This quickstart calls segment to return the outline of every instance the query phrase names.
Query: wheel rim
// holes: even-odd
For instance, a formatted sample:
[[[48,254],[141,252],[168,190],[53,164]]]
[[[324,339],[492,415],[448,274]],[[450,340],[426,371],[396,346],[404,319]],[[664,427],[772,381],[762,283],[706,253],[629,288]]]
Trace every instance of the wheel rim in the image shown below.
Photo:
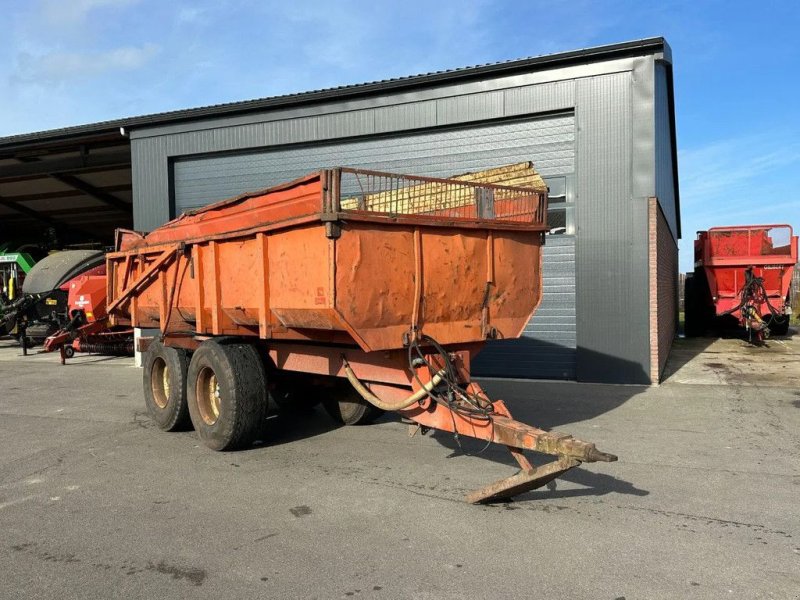
[[[338,403],[339,413],[344,421],[348,421],[358,416],[358,413],[364,409],[364,404],[366,401],[361,398],[355,390],[348,389],[340,391],[335,397]]]
[[[351,398],[340,398],[338,401],[339,405],[339,409],[343,419],[346,420],[352,419],[360,409],[361,407],[360,403],[356,400]]]
[[[221,394],[218,380],[213,370],[208,367],[204,367],[197,376],[196,395],[196,401],[199,412],[202,419],[207,425],[214,425],[217,421],[219,417],[221,404]]]
[[[169,368],[164,359],[159,357],[153,363],[151,375],[151,385],[153,398],[158,407],[164,409],[168,405],[170,388],[169,381]]]

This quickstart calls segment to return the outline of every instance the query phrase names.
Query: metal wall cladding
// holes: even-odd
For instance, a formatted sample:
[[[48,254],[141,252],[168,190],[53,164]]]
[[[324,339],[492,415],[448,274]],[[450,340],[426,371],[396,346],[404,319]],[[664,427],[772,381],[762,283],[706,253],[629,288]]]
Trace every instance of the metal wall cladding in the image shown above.
[[[582,133],[576,156],[576,207],[577,235],[576,254],[578,295],[576,305],[578,317],[577,332],[578,380],[617,383],[649,383],[649,327],[647,198],[633,197],[632,164],[632,80],[629,72],[587,78],[578,82],[576,103],[581,107],[577,114],[576,127]]]
[[[169,190],[169,171],[162,153],[158,151],[153,147],[160,145],[158,140],[145,139],[131,144],[133,207],[134,228],[143,229],[142,224],[147,224],[146,228],[150,230],[158,226],[150,224],[162,224],[169,219],[170,209],[169,195],[161,193],[156,194],[154,190]]]
[[[673,142],[669,56],[643,51],[641,55],[468,81],[361,98],[209,118],[132,131],[135,227],[150,231],[181,211],[234,194],[278,183],[323,166],[351,165],[392,171],[444,176],[522,160],[533,160],[544,176],[574,175],[575,238],[549,238],[545,250],[545,292],[542,306],[528,329],[531,336],[513,344],[541,344],[536,350],[493,356],[494,347],[477,360],[482,373],[486,364],[498,369],[502,362],[523,365],[513,375],[524,377],[572,377],[582,381],[649,383],[648,198],[657,196],[674,237],[679,228]],[[562,261],[563,244],[574,247],[574,258],[557,275],[546,270]],[[577,325],[571,325],[566,314],[577,314]],[[547,368],[535,362],[547,355]],[[179,205],[170,206],[168,196]]]
[[[250,153],[190,158],[174,162],[174,194],[176,214],[243,192],[255,190],[291,180],[318,169],[336,166],[351,166],[391,172],[442,177],[531,159],[542,176],[562,175],[574,172],[574,116],[567,114],[550,117],[420,133],[308,146],[299,146]]]
[[[358,166],[371,169],[431,176],[446,176],[531,159],[543,176],[565,175],[574,172],[574,149],[575,131],[573,114],[563,114],[540,118],[377,139],[365,139],[344,143],[290,148],[253,153],[185,159],[174,163],[174,192],[177,212],[191,209],[225,197],[287,181],[319,168],[333,166]],[[543,297],[541,306],[528,324],[521,340],[490,343],[475,362],[476,372],[484,375],[535,378],[574,379],[576,367],[575,265],[574,238],[570,236],[549,236],[544,250]],[[531,265],[530,277],[534,274],[535,265]]]
[[[499,340],[488,343],[472,364],[473,372],[479,376],[525,378],[576,379],[576,338],[575,238],[571,236],[547,236],[543,255],[543,292],[542,301],[534,316],[529,322],[521,338],[514,340]]]
[[[174,214],[171,171],[175,160],[234,151],[262,151],[268,148],[285,150],[300,144],[340,144],[347,140],[382,135],[409,135],[409,131],[456,126],[481,128],[474,121],[493,118],[530,118],[538,114],[549,114],[574,110],[574,77],[587,69],[598,69],[594,66],[568,68],[558,72],[564,80],[553,80],[549,74],[534,73],[478,82],[461,83],[400,94],[390,94],[354,101],[338,101],[316,106],[288,108],[254,114],[211,118],[195,122],[145,128],[131,132],[132,151],[137,158],[133,162],[134,224],[137,230],[149,231],[164,223]],[[626,58],[608,62],[603,69],[630,69],[635,59]],[[390,144],[379,144],[378,149],[390,149]],[[536,165],[548,173],[548,165]],[[401,161],[400,166],[414,164]],[[391,168],[393,161],[386,161]]]
[[[669,97],[670,92],[667,78],[666,67],[662,64],[655,64],[654,108],[655,120],[655,193],[674,238],[678,240],[678,219],[675,189],[672,139]]]

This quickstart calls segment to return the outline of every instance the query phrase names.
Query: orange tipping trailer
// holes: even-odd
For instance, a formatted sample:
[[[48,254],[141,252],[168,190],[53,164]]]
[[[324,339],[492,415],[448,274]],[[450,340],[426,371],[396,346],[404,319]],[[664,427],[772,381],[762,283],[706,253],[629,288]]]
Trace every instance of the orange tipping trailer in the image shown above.
[[[437,179],[340,168],[319,171],[289,183],[234,198],[185,214],[146,235],[118,230],[116,252],[108,255],[108,310],[114,325],[161,329],[144,356],[144,393],[149,412],[163,430],[177,429],[191,422],[206,445],[217,450],[238,449],[254,441],[273,407],[301,401],[310,384],[321,386],[324,408],[343,424],[367,423],[383,410],[394,410],[424,431],[432,428],[506,445],[522,467],[517,474],[469,494],[471,503],[501,499],[542,486],[582,462],[617,460],[589,443],[515,422],[501,400],[492,401],[470,377],[470,360],[487,340],[519,337],[541,299],[541,252],[546,226],[546,191],[453,179]],[[556,455],[556,461],[534,468],[523,453],[525,449]]]

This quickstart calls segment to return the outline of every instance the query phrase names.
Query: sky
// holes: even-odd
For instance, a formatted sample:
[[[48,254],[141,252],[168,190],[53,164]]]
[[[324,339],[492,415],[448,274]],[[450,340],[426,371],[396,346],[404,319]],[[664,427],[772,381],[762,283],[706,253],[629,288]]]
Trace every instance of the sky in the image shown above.
[[[173,0],[0,0],[0,136],[138,115],[311,90],[564,51],[663,35],[673,50],[683,240],[680,244],[681,271],[692,269],[692,241],[697,230],[719,225],[785,222],[800,226],[800,2],[577,0],[568,1],[439,0],[371,1]]]

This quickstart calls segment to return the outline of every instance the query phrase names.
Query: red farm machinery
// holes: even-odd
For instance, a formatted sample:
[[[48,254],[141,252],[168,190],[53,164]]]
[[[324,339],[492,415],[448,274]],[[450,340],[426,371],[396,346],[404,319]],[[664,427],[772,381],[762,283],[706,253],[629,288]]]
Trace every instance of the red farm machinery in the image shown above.
[[[22,283],[21,293],[17,293],[12,301],[5,303],[0,302],[0,334],[10,334],[19,340],[25,354],[29,346],[41,344],[48,337],[67,323],[67,306],[71,282],[81,275],[105,272],[105,257],[103,252],[91,250],[66,250],[52,253],[35,264],[27,273]]]
[[[772,335],[787,335],[792,310],[789,295],[793,271],[798,259],[798,238],[788,224],[718,227],[699,232],[694,244],[695,270],[687,275],[685,289],[685,331],[687,336],[700,336],[715,322],[719,323],[723,319],[734,320],[747,331],[750,341],[760,342]]]
[[[62,364],[77,353],[89,353],[116,356],[134,356],[133,328],[128,327],[110,326],[106,310],[107,288],[106,263],[71,280],[65,286],[68,292],[67,301],[67,312],[62,328],[52,334],[44,341],[43,348],[45,352],[59,351]]]
[[[300,399],[310,386],[333,418],[347,425],[367,423],[383,411],[394,411],[423,430],[436,429],[506,446],[519,464],[520,471],[466,496],[474,503],[503,499],[543,486],[583,462],[613,461],[617,458],[569,435],[540,429],[514,420],[502,400],[492,400],[470,376],[470,361],[488,340],[518,337],[542,298],[541,253],[546,227],[546,186],[520,187],[477,181],[475,177],[437,179],[340,168],[323,170],[267,190],[246,194],[185,214],[148,234],[119,230],[116,251],[108,255],[108,309],[113,325],[160,329],[160,334],[145,344],[143,390],[149,413],[163,431],[192,425],[203,442],[214,450],[242,449],[261,437],[267,416],[279,406]],[[544,466],[533,466],[523,450],[531,450],[556,457]]]

